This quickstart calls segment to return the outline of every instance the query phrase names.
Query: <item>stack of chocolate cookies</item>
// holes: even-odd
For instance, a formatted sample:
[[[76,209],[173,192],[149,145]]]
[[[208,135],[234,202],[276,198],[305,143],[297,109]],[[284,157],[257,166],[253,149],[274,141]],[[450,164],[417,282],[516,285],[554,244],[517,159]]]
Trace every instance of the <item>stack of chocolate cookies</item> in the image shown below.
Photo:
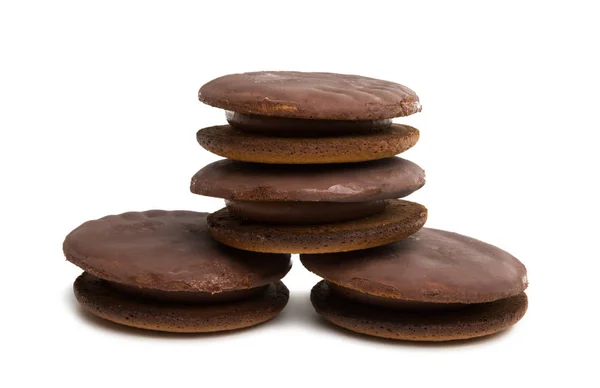
[[[75,297],[91,313],[120,324],[154,330],[177,332],[208,332],[237,329],[259,324],[277,315],[285,307],[290,293],[280,280],[291,268],[291,253],[299,253],[304,267],[325,279],[312,288],[311,301],[317,312],[331,323],[364,334],[401,340],[440,341],[472,338],[492,334],[514,325],[527,310],[527,276],[525,267],[515,257],[492,245],[454,233],[424,227],[428,210],[419,204],[402,199],[425,185],[425,173],[417,164],[396,156],[418,143],[419,131],[409,126],[392,123],[392,119],[421,111],[418,95],[401,84],[358,76],[327,73],[259,72],[223,76],[204,85],[199,92],[200,101],[226,110],[227,125],[204,128],[197,133],[197,141],[210,152],[228,158],[205,166],[191,179],[191,192],[224,199],[226,207],[214,213],[154,210],[113,215],[82,224],[67,236],[62,246],[67,259],[85,271],[74,283]]]
[[[440,341],[472,338],[496,333],[516,323],[527,310],[527,298],[523,291],[527,286],[526,269],[516,258],[494,246],[457,234],[423,227],[427,216],[427,209],[419,204],[399,199],[421,188],[425,182],[425,172],[413,162],[395,156],[415,145],[419,137],[418,129],[394,123],[390,119],[419,112],[421,108],[417,95],[406,87],[396,83],[358,76],[326,73],[257,72],[223,76],[205,84],[199,91],[199,101],[226,110],[228,125],[205,128],[197,133],[198,142],[206,149],[227,159],[210,164],[196,173],[191,182],[192,193],[225,199],[226,207],[207,217],[209,234],[223,244],[249,251],[271,253],[300,253],[303,266],[325,279],[312,288],[311,300],[317,312],[334,324],[364,334],[395,339],[426,341]]]

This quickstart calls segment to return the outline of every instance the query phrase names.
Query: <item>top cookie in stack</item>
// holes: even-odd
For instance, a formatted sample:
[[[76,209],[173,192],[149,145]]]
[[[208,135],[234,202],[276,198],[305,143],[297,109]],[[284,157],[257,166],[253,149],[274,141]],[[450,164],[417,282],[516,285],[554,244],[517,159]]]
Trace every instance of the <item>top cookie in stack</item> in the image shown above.
[[[191,182],[191,192],[226,199],[226,207],[207,218],[209,231],[216,240],[237,248],[253,251],[277,253],[320,253],[350,251],[383,245],[406,238],[421,229],[426,220],[427,210],[422,205],[397,199],[409,195],[425,184],[425,172],[414,163],[395,156],[415,145],[419,137],[418,129],[394,123],[390,119],[419,112],[421,108],[417,95],[407,87],[396,83],[359,76],[327,73],[277,72],[254,72],[220,77],[204,85],[199,92],[200,101],[226,110],[228,125],[205,128],[196,133],[199,143],[209,151],[229,159],[210,164],[196,173]]]
[[[409,115],[420,111],[421,107],[417,95],[405,86],[396,83],[358,76],[326,73],[276,72],[257,72],[229,75],[218,78],[204,85],[199,92],[200,101],[226,110],[228,125],[205,128],[198,132],[197,139],[204,148],[218,155],[235,160],[262,163],[303,164],[361,162],[394,156],[414,146],[420,137],[417,129],[408,126],[392,123],[391,118]]]

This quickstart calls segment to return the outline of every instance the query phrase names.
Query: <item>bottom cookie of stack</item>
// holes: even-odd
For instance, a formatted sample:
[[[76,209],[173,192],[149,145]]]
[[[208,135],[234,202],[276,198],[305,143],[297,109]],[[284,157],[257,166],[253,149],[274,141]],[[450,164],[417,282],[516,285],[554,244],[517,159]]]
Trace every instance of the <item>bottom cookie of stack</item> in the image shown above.
[[[512,297],[493,302],[478,304],[446,311],[429,311],[407,309],[403,311],[376,307],[370,305],[349,300],[334,292],[328,282],[324,280],[313,287],[311,294],[311,302],[317,312],[328,321],[336,325],[361,334],[392,339],[416,341],[447,341],[474,338],[493,334],[506,329],[517,323],[524,315],[527,309],[528,301],[525,293]]]
[[[413,236],[392,244],[366,250],[342,253],[301,256],[302,263],[307,269],[326,279],[314,287],[311,294],[311,301],[317,313],[333,324],[359,333],[392,339],[418,341],[445,341],[467,339],[490,335],[506,329],[517,323],[526,313],[528,300],[524,291],[527,286],[526,269],[516,258],[496,247],[459,234],[432,229],[424,228]]]
[[[209,232],[213,238],[229,246],[250,251],[276,253],[318,253],[341,252],[363,249],[386,244],[405,238],[415,233],[423,227],[427,218],[427,209],[420,204],[403,200],[394,199],[382,201],[383,205],[382,210],[377,213],[363,217],[342,222],[302,225],[277,224],[243,218],[236,215],[231,215],[231,210],[227,208],[222,209],[208,216],[207,221]]]
[[[97,316],[116,323],[133,327],[158,331],[189,333],[215,332],[245,328],[262,323],[276,316],[287,304],[289,297],[289,292],[286,286],[280,281],[269,284],[257,294],[247,298],[218,303],[167,302],[151,298],[145,298],[119,291],[111,282],[105,281],[85,272],[76,279],[74,286],[75,296],[84,309]]]

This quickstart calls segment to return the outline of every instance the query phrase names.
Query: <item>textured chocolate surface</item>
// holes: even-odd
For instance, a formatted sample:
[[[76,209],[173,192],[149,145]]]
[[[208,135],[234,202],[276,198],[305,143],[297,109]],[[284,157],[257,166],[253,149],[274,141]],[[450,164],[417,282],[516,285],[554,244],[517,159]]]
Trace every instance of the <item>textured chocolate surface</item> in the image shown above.
[[[444,341],[468,339],[490,335],[506,329],[514,325],[525,315],[528,305],[528,300],[525,293],[521,293],[515,296],[488,303],[474,304],[454,311],[420,312],[411,312],[380,308],[347,300],[332,292],[326,281],[320,281],[311,291],[311,301],[317,313],[333,324],[358,333],[391,339],[417,341]]]
[[[475,239],[451,232],[427,228],[422,230],[410,237],[392,244],[371,249],[340,254],[302,255],[300,259],[306,268],[333,283],[365,293],[392,298],[425,302],[446,303],[476,303],[489,302],[517,295],[523,292],[527,286],[526,268],[521,262],[508,253],[494,246]]]
[[[277,137],[243,132],[226,125],[204,128],[197,132],[197,140],[202,147],[215,154],[234,160],[249,162],[277,164],[314,164],[360,162],[387,158],[402,153],[416,144],[419,138],[419,131],[412,127],[396,124],[381,130],[351,135],[327,137]]]
[[[388,127],[392,124],[392,119],[376,120],[317,120],[262,116],[256,115],[248,115],[234,112],[226,111],[226,118],[229,124],[237,130],[249,133],[254,133],[272,136],[285,137],[305,137],[336,136],[371,132]]]
[[[264,322],[276,316],[285,306],[289,298],[289,291],[280,280],[269,284],[264,292],[254,297],[229,303],[207,304],[179,304],[156,302],[131,296],[117,291],[103,280],[86,273],[76,279],[74,286],[74,292],[77,299],[84,309],[90,313],[116,323],[143,329],[169,332],[190,333],[198,333],[213,332],[239,329],[256,325]]]
[[[290,255],[266,255],[237,250],[215,242],[207,233],[206,222],[207,213],[180,211],[151,210],[144,212],[132,212],[109,216],[82,224],[68,235],[62,246],[67,259],[93,275],[104,279],[129,285],[171,291],[218,292],[252,288],[271,283],[280,279],[289,271],[291,264]]]
[[[327,73],[310,73],[286,71],[263,71],[247,73],[226,75],[215,79],[203,85],[199,91],[199,100],[209,105],[240,113],[268,116],[310,119],[345,120],[377,120],[410,115],[421,110],[418,96],[410,89],[402,85],[392,82],[354,75]]]
[[[402,198],[421,188],[425,183],[425,172],[416,164],[398,157],[393,157],[370,162],[322,165],[269,165],[228,160],[222,160],[209,164],[196,173],[191,181],[190,189],[193,193],[232,200],[290,201],[362,202],[386,199]]]
[[[217,240],[225,244],[241,249],[260,252],[285,253],[314,253],[337,252],[362,249],[390,243],[405,238],[421,229],[426,222],[427,210],[424,206],[412,202],[400,200],[389,200],[386,204],[386,208],[383,212],[364,218],[343,222],[328,224],[300,226],[286,225],[271,225],[241,220],[230,215],[225,208],[210,215],[207,220],[210,234]]]
[[[229,214],[235,217],[250,220],[272,224],[304,225],[341,222],[366,217],[383,211],[386,207],[386,201],[356,202],[308,202],[242,201],[226,201],[226,206]]]

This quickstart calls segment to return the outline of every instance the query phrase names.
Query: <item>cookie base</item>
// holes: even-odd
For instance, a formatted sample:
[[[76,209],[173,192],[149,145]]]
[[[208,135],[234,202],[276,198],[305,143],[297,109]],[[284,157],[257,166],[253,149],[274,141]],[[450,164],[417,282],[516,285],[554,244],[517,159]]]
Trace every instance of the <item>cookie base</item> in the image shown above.
[[[384,211],[367,217],[339,223],[294,226],[290,225],[273,225],[244,220],[230,215],[226,207],[206,217],[209,232],[214,239],[222,243],[239,249],[258,252],[273,253],[325,253],[350,251],[364,249],[391,243],[407,237],[415,233],[423,227],[427,218],[427,209],[422,205],[412,202],[401,200],[389,200]]]
[[[281,281],[272,282],[264,292],[258,296],[229,303],[203,304],[180,304],[160,302],[138,298],[117,291],[105,281],[85,272],[74,281],[74,292],[77,300],[85,310],[97,316],[116,323],[137,328],[166,332],[189,333],[206,333],[240,329],[256,325],[269,320],[277,315],[287,304],[289,297],[289,291]]]
[[[210,152],[226,158],[240,161],[273,164],[319,164],[361,162],[381,159],[397,155],[409,149],[416,144],[419,138],[419,131],[413,127],[393,123],[390,127],[364,133],[339,136],[315,137],[288,137],[268,136],[240,131],[228,125],[215,126],[202,129],[197,132],[197,140],[201,146]]]
[[[357,333],[390,339],[414,341],[446,341],[470,339],[490,335],[506,329],[517,323],[526,313],[528,305],[527,295],[523,293],[516,296],[487,303],[476,304],[456,310],[432,312],[415,312],[386,309],[359,303],[346,299],[332,292],[327,282],[323,280],[315,285],[311,292],[311,302],[316,311],[326,320],[333,324]]]

